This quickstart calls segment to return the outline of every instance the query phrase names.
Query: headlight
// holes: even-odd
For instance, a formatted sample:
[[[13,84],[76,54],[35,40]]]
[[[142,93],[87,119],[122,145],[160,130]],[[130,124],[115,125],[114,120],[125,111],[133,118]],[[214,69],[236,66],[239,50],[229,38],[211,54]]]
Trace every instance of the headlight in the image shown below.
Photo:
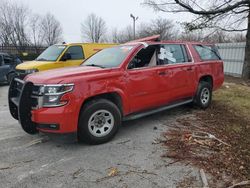
[[[24,72],[27,74],[29,74],[34,73],[39,71],[36,69],[29,69]]]
[[[45,107],[56,107],[65,105],[68,102],[66,101],[61,101],[61,99],[64,94],[69,92],[73,90],[74,86],[74,84],[57,84],[55,85],[48,85],[40,86],[39,93],[41,96],[42,94],[42,106]]]

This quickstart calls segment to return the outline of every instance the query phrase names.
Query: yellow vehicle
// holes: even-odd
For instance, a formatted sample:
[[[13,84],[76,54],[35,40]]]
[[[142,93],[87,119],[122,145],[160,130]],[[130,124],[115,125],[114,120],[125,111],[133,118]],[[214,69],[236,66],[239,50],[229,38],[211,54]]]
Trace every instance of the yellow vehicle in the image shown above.
[[[22,79],[28,74],[34,73],[35,72],[64,67],[81,65],[80,64],[84,61],[83,60],[89,57],[95,53],[105,48],[111,47],[117,44],[111,44],[83,43],[72,43],[70,44],[58,44],[50,46],[33,61],[25,62],[18,65],[15,70],[18,77]]]

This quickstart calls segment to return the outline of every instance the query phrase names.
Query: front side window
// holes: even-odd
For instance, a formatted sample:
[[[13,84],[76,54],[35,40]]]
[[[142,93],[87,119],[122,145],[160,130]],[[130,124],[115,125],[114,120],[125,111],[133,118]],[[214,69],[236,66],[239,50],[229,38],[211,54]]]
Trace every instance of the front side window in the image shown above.
[[[194,47],[197,52],[202,60],[219,60],[221,59],[218,51],[216,47],[211,45],[194,45]]]
[[[85,66],[94,66],[106,68],[110,68],[117,67],[122,63],[133,48],[135,46],[115,46],[117,47],[107,48],[102,50],[98,52],[85,61],[82,65]]]
[[[159,45],[151,45],[146,48],[141,49],[134,57],[130,62],[128,66],[128,69],[135,69],[145,67],[152,67],[157,66],[157,56],[159,49]]]
[[[69,47],[65,53],[70,55],[71,58],[69,59],[74,60],[80,60],[84,59],[84,57],[83,50],[81,46],[73,46]]]
[[[61,54],[64,50],[67,47],[64,45],[54,45],[49,47],[36,58],[37,61],[56,61]]]
[[[12,60],[13,59],[9,56],[5,56],[4,54],[3,58],[4,60],[4,64],[9,65],[11,64]]]
[[[3,58],[1,54],[0,56],[0,66],[4,65],[3,64]]]

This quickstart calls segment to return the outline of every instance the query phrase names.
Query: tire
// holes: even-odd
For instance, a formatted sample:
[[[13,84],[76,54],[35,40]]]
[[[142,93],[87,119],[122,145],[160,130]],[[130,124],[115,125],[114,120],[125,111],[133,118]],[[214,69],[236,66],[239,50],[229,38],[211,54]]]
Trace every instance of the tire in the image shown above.
[[[194,100],[195,105],[203,109],[205,109],[209,107],[211,103],[212,99],[212,88],[211,84],[207,82],[201,81],[198,86],[197,92],[195,97]]]
[[[98,99],[89,102],[85,106],[81,111],[78,124],[78,134],[77,134],[79,142],[84,142],[88,144],[101,144],[109,141],[114,137],[118,130],[121,124],[121,113],[117,106],[115,104],[108,100],[104,99]]]

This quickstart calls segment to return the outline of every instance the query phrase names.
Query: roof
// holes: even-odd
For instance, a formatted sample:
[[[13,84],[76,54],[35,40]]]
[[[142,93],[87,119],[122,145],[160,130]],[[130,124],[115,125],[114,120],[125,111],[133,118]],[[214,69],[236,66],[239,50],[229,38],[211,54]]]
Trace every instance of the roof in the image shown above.
[[[116,45],[116,43],[59,43],[54,45],[79,45],[90,44],[103,45]]]
[[[11,55],[5,52],[0,52],[0,55],[6,55],[10,56]]]
[[[210,44],[210,45],[214,43],[203,42],[191,41],[175,40],[170,40],[160,41],[160,35],[152,35],[154,36],[144,37],[146,38],[141,38],[136,40],[130,41],[124,44],[142,44],[142,42],[149,44],[159,44],[163,43],[162,44],[166,43],[179,44],[201,44],[205,45],[206,44]]]

